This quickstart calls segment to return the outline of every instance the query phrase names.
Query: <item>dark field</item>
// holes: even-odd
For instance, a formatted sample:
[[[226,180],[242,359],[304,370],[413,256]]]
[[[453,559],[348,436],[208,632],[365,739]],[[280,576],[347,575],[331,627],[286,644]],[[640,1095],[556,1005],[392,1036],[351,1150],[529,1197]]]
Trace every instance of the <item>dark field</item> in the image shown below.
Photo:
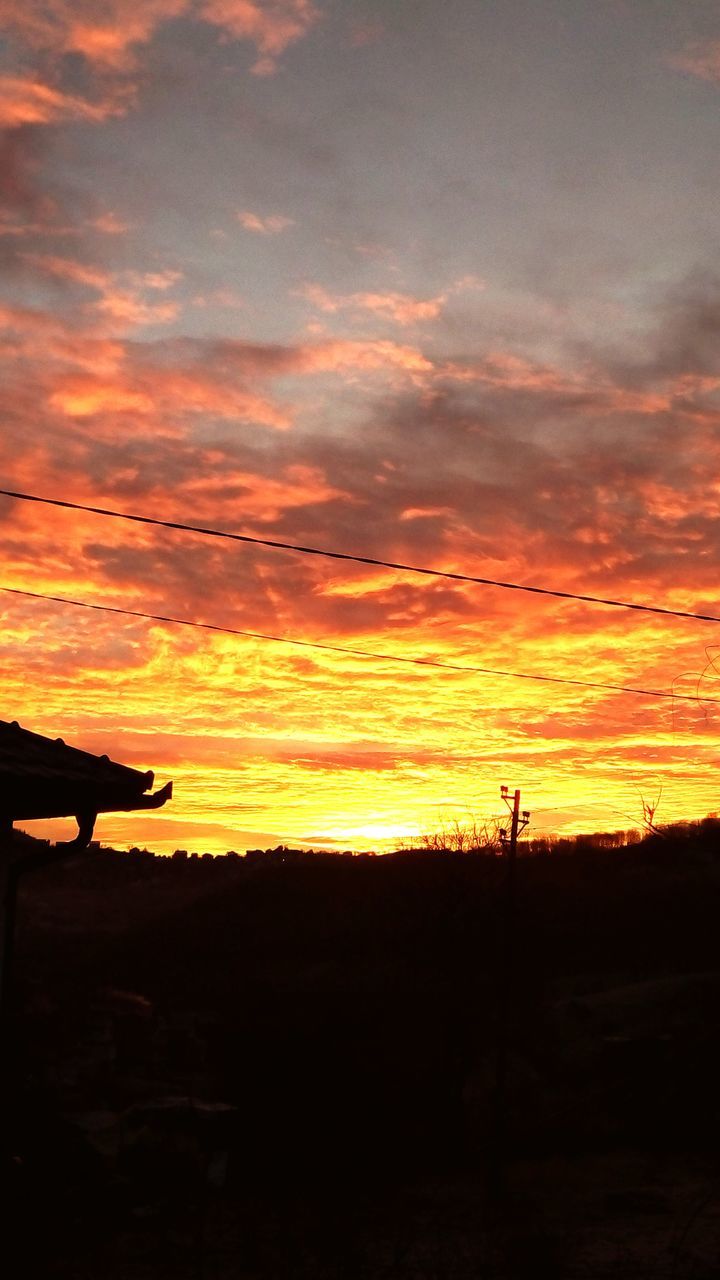
[[[557,1276],[716,1277],[720,1274],[720,847],[713,827],[632,847],[519,859],[513,938],[502,940],[502,860],[481,856],[411,853],[379,859],[319,858],[276,867],[223,859],[180,862],[101,852],[28,876],[21,894],[17,951],[14,1078],[6,1088],[13,1158],[4,1199],[29,1269],[64,1277],[412,1278]],[[495,1127],[494,1085],[502,972],[509,992],[507,1104],[502,1142],[503,1194],[487,1194]]]

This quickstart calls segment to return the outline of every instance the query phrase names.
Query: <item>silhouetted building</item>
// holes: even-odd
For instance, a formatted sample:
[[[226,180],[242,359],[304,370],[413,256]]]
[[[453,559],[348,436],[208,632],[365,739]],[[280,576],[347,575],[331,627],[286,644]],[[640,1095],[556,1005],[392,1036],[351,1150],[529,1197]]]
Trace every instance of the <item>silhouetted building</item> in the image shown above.
[[[172,782],[153,794],[147,794],[155,781],[152,771],[142,772],[114,762],[107,755],[99,756],[66,745],[62,739],[51,739],[28,731],[15,722],[0,721],[0,822],[6,829],[17,821],[67,817],[75,817],[79,827],[78,840],[87,845],[91,838],[95,819],[100,812],[143,810],[160,808],[172,796]]]
[[[155,782],[152,771],[142,772],[67,745],[62,739],[50,739],[23,728],[16,722],[0,722],[0,1035],[3,1031],[7,1008],[17,887],[20,874],[89,848],[98,813],[155,809],[160,807],[173,795],[171,782],[153,794],[147,794]],[[78,825],[77,838],[54,848],[11,839],[14,822],[73,817]],[[143,850],[143,857],[153,856]]]

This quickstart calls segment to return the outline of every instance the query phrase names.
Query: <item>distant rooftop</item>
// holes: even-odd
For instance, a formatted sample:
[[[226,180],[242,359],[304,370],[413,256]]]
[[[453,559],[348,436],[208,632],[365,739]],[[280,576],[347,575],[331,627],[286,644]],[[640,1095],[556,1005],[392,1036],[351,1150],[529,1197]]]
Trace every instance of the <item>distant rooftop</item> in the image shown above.
[[[113,761],[106,755],[98,756],[67,745],[62,738],[52,739],[32,732],[13,722],[0,721],[0,819],[10,821],[65,817],[113,811],[159,808],[172,796],[172,782],[149,796],[155,778],[152,771],[142,772]]]

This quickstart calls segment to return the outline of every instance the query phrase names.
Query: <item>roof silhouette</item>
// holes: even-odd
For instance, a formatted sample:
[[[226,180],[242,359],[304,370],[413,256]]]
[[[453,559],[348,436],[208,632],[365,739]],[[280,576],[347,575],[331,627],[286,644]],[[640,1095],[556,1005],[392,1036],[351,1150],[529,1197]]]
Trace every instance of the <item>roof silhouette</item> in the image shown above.
[[[148,794],[154,783],[153,771],[142,772],[113,761],[106,755],[98,756],[68,745],[61,738],[53,739],[32,732],[20,726],[18,722],[0,721],[0,819],[8,821],[63,817],[112,811],[159,808],[172,796],[172,782],[153,794]]]

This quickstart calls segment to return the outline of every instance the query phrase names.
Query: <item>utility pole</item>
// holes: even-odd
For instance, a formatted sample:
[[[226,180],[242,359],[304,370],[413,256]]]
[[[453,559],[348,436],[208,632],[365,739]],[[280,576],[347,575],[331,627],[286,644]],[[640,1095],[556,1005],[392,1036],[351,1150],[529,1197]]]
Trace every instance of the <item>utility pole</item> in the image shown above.
[[[497,1200],[503,1195],[507,1137],[507,1079],[508,1057],[508,1025],[511,1000],[511,975],[514,947],[516,896],[516,883],[515,868],[518,836],[530,822],[530,812],[520,810],[521,790],[515,789],[511,799],[508,786],[501,786],[501,796],[511,815],[510,832],[500,830],[500,838],[505,866],[500,923],[499,943],[497,951],[497,1024],[493,1126],[490,1147],[490,1162],[488,1187],[491,1195]]]

